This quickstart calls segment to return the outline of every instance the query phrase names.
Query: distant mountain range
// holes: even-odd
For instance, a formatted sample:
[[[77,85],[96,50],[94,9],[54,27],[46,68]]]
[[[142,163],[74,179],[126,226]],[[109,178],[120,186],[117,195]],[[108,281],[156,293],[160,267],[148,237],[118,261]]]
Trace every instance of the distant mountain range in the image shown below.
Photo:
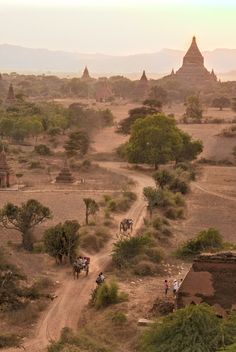
[[[0,72],[12,71],[25,72],[32,72],[37,73],[42,72],[46,73],[49,71],[53,73],[68,72],[80,74],[86,65],[87,65],[91,74],[98,75],[109,75],[120,74],[129,75],[136,74],[140,75],[141,71],[145,69],[147,73],[153,73],[153,76],[147,75],[156,79],[159,75],[163,75],[171,72],[172,68],[177,69],[182,65],[182,58],[186,52],[180,50],[164,49],[155,53],[139,54],[124,56],[117,56],[98,54],[87,54],[58,51],[54,51],[43,49],[35,49],[6,44],[0,45]],[[214,49],[216,50],[203,52],[205,59],[205,65],[210,71],[213,67],[216,73],[229,79],[232,77],[236,78],[236,49]]]

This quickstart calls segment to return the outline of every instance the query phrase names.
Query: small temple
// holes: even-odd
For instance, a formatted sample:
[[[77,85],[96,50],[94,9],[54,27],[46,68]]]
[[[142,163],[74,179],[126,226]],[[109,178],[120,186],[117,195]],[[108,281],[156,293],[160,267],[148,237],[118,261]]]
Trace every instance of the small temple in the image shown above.
[[[147,84],[148,82],[148,81],[145,70],[144,69],[141,77],[139,81],[139,82],[143,84]]]
[[[182,65],[176,73],[172,70],[171,74],[166,77],[173,78],[183,83],[192,84],[203,84],[211,82],[217,82],[217,78],[213,70],[210,72],[205,68],[204,63],[204,58],[199,49],[196,41],[196,37],[194,36],[191,44],[188,50],[183,59]]]
[[[6,97],[6,102],[11,103],[15,101],[15,97],[13,85],[11,83],[8,90],[7,99]]]
[[[91,79],[87,66],[86,66],[81,77],[82,80],[90,80]]]
[[[8,164],[7,161],[6,154],[4,148],[4,146],[2,150],[0,153],[0,188],[9,188],[10,186],[10,181],[11,183],[10,177],[11,173],[11,169]]]
[[[58,183],[73,183],[75,181],[74,177],[73,177],[67,162],[67,160],[65,160],[63,168],[61,170],[56,178],[55,182]]]

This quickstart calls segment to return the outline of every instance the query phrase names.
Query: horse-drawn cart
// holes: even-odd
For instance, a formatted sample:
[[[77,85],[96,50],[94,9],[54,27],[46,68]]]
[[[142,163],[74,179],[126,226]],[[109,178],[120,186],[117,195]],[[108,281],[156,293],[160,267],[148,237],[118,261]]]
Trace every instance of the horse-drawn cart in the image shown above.
[[[86,275],[87,276],[88,276],[90,263],[90,258],[88,257],[78,257],[73,264],[73,273],[74,279],[76,278],[78,279],[81,272],[84,271]]]

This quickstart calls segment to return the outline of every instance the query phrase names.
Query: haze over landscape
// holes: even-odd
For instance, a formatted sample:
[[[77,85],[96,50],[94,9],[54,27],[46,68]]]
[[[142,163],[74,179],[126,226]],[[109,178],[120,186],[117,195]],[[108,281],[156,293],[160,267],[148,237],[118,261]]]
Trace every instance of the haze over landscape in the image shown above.
[[[236,0],[0,0],[0,351],[11,352],[95,352],[236,352],[236,76]]]
[[[0,66],[2,70],[42,71],[67,72],[80,72],[86,63],[94,74],[110,74],[121,73],[128,74],[139,73],[143,68],[153,74],[169,73],[172,68],[177,69],[193,35],[197,36],[199,45],[205,56],[206,65],[209,69],[214,68],[217,73],[224,73],[236,70],[236,50],[234,42],[236,5],[234,1],[210,1],[206,4],[202,1],[149,0],[131,1],[116,0],[108,1],[87,1],[79,0],[41,1],[37,3],[25,0],[1,0],[0,14],[1,18],[0,27],[1,36],[0,55]]]

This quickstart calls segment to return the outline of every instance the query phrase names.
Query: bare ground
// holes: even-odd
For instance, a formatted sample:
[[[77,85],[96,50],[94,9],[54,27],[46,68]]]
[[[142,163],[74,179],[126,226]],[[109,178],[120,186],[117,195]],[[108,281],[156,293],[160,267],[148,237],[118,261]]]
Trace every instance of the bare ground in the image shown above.
[[[192,192],[188,198],[188,212],[187,219],[181,223],[176,224],[176,235],[183,234],[185,238],[190,237],[199,230],[210,226],[219,228],[222,232],[227,240],[233,239],[235,226],[235,221],[234,217],[236,204],[234,200],[235,192],[235,168],[219,167],[221,168],[213,168],[207,166],[203,168],[202,176],[193,186]],[[106,266],[109,261],[109,254],[111,250],[112,242],[111,240],[107,247],[101,252],[92,257],[91,272],[88,278],[82,278],[78,281],[74,281],[68,272],[64,270],[60,272],[60,280],[62,284],[58,290],[57,294],[58,296],[43,314],[37,325],[33,337],[24,344],[26,351],[38,352],[44,350],[51,339],[58,339],[61,329],[65,326],[76,328],[82,310],[89,300],[89,293],[94,286],[94,282],[97,272],[102,268]],[[111,162],[101,164],[102,166],[119,174],[127,176],[131,178],[135,181],[135,188],[138,198],[130,210],[127,215],[135,219],[136,229],[142,224],[142,220],[145,215],[145,204],[142,195],[142,190],[144,186],[152,185],[153,181],[149,176],[124,168],[124,164]],[[218,125],[215,127],[210,125],[185,126],[195,137],[199,135],[206,141],[206,155],[212,155],[220,140],[215,136],[222,127]],[[155,283],[151,280],[149,285],[153,285],[153,289],[148,285],[148,279],[144,284],[140,281],[133,290],[131,283],[127,286],[133,302],[136,307],[146,304],[144,298],[145,295],[152,295],[156,288],[157,296],[162,294],[162,279]],[[114,128],[104,131],[106,137],[104,142],[104,135],[101,134],[94,138],[98,142],[94,146],[95,152],[109,152],[122,142],[122,138],[114,133]],[[60,201],[63,205],[62,209],[57,216],[61,218],[64,209],[68,209],[71,203],[76,202],[76,194],[71,195],[70,202],[68,193],[62,200],[60,193]],[[167,268],[167,276],[171,274]],[[144,311],[140,307],[140,315]],[[68,210],[65,215],[68,219]],[[220,148],[225,148],[222,143]],[[38,197],[44,197],[40,193]],[[115,220],[120,221],[119,216]],[[9,351],[15,351],[14,348]],[[64,206],[64,201],[67,206]]]

